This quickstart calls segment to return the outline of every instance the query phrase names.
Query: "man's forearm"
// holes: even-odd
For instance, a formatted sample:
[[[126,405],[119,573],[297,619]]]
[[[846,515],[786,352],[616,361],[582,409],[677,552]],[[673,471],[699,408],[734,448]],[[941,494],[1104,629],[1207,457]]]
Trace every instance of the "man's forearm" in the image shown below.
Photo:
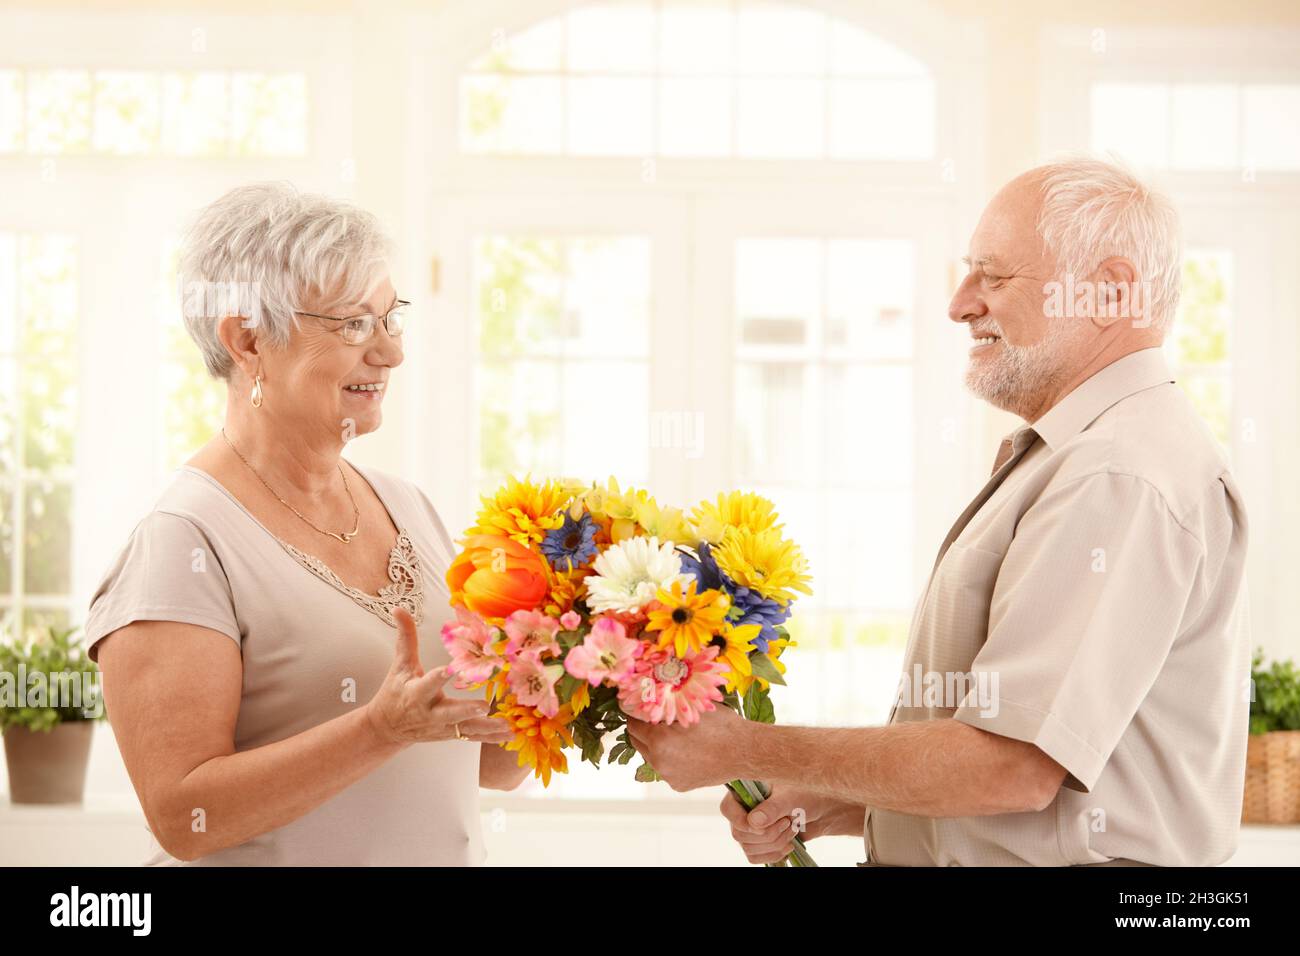
[[[1041,780],[1027,772],[1025,744],[984,732],[952,719],[865,728],[827,729],[750,724],[737,757],[741,777],[812,788],[851,804],[875,807],[921,816],[944,817],[972,816],[1025,811],[1040,802]]]

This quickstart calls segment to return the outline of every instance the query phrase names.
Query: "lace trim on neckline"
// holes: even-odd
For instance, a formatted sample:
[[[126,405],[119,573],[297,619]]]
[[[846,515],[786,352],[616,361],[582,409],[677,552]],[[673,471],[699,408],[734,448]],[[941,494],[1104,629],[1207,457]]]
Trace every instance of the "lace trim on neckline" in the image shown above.
[[[402,528],[390,553],[387,572],[392,584],[382,587],[377,594],[370,594],[344,583],[324,561],[299,549],[285,541],[278,539],[283,547],[310,572],[354,600],[360,606],[373,613],[390,626],[397,626],[392,613],[399,607],[406,609],[412,616],[417,625],[423,621],[423,579],[419,558],[407,531]]]

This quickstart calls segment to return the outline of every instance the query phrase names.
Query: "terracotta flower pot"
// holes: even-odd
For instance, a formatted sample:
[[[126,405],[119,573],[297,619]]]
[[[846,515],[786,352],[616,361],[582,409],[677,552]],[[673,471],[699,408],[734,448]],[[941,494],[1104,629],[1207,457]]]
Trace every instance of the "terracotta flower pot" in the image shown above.
[[[11,802],[17,804],[78,804],[82,803],[94,721],[77,720],[60,723],[47,732],[32,731],[25,727],[9,727],[4,730],[4,747],[7,766]]]

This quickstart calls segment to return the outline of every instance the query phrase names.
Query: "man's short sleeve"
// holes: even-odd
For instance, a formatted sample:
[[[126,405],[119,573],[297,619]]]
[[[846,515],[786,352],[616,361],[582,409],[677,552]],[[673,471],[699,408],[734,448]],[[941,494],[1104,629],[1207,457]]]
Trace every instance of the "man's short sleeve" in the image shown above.
[[[97,660],[97,643],[109,634],[135,621],[173,621],[206,627],[227,635],[238,644],[242,639],[230,586],[216,553],[206,535],[190,519],[155,510],[139,523],[95,592],[85,627],[85,645],[92,660]]]
[[[993,703],[986,707],[971,692],[957,709],[953,717],[979,729],[1034,744],[1068,771],[1067,786],[1089,792],[1162,668],[1183,621],[1204,556],[1203,544],[1174,517],[1159,490],[1135,475],[1105,472],[1085,476],[1046,494],[1023,515],[994,585],[987,640],[972,665],[974,687],[985,686]]]

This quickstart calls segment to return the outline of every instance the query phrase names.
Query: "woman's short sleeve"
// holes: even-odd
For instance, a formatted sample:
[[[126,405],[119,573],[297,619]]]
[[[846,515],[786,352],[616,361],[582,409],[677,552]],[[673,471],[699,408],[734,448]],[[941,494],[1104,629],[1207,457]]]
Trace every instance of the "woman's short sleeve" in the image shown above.
[[[85,627],[85,643],[90,659],[97,660],[97,644],[102,638],[135,621],[173,621],[201,626],[223,633],[238,644],[242,641],[230,585],[215,551],[204,532],[190,519],[166,512],[153,511],[139,523],[95,592]]]

